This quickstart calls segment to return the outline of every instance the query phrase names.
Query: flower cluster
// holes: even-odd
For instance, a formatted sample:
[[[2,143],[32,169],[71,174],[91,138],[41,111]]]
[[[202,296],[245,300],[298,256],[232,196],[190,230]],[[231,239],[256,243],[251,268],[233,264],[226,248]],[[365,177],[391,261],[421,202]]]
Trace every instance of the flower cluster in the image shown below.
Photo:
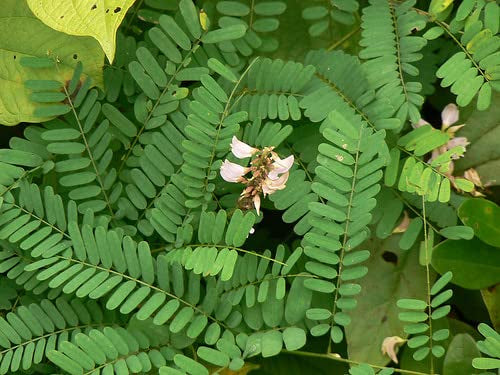
[[[243,209],[252,209],[254,206],[258,215],[260,214],[261,194],[265,197],[279,190],[283,190],[286,186],[289,175],[289,170],[292,166],[295,158],[291,155],[282,160],[275,151],[273,147],[267,147],[260,149],[252,147],[233,136],[231,144],[231,150],[234,156],[239,159],[252,158],[250,162],[250,166],[245,167],[235,163],[231,162],[226,159],[221,166],[220,173],[223,179],[229,182],[242,183],[246,185],[238,201],[239,207]]]
[[[451,103],[445,107],[441,113],[441,119],[442,121],[441,130],[450,136],[450,140],[444,145],[434,150],[433,151],[428,163],[430,163],[440,155],[458,146],[463,147],[464,151],[470,143],[466,137],[456,137],[455,134],[466,124],[454,125],[459,119],[459,109],[455,104]],[[464,178],[472,182],[477,187],[482,188],[483,186],[478,175],[477,171],[472,168],[464,172]],[[454,168],[454,163],[451,162],[447,171],[443,173],[447,175],[455,189],[459,190],[455,184],[454,181],[455,176],[453,176]],[[418,123],[412,125],[415,128],[429,124],[426,120],[421,119]],[[464,156],[464,152],[452,155],[452,159],[458,159]],[[475,196],[482,196],[483,194],[474,189],[470,193]]]

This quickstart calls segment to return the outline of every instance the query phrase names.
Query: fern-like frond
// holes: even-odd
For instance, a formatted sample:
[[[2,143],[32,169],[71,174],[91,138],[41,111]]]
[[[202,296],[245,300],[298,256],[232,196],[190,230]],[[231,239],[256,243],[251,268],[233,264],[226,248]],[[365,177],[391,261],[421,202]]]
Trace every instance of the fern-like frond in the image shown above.
[[[319,278],[305,281],[306,287],[319,293],[334,294],[332,310],[325,308],[310,308],[305,316],[319,323],[311,328],[311,333],[316,336],[328,333],[336,344],[342,340],[343,333],[340,327],[350,324],[350,318],[347,312],[357,306],[354,296],[360,292],[360,286],[354,280],[363,277],[368,269],[360,264],[371,254],[366,250],[355,250],[369,235],[368,225],[372,218],[370,211],[376,206],[375,197],[380,190],[379,182],[383,174],[381,169],[387,162],[384,130],[374,132],[363,122],[359,116],[355,116],[356,122],[348,120],[338,112],[333,111],[321,125],[321,131],[327,142],[319,145],[318,166],[316,170],[318,181],[313,183],[312,188],[325,201],[310,203],[309,208],[314,215],[310,220],[312,228],[303,238],[304,253],[311,259],[304,265],[307,271]]]
[[[321,35],[328,31],[331,35],[333,23],[336,22],[347,25],[355,24],[355,18],[354,14],[357,12],[359,5],[357,0],[332,0],[330,1],[321,0],[312,2],[302,10],[302,18],[310,24],[308,31],[313,38]]]
[[[500,60],[498,54],[500,46],[500,38],[498,34],[498,23],[499,5],[494,2],[485,3],[474,0],[468,0],[461,3],[451,22],[447,24],[438,18],[432,20],[438,25],[428,30],[424,37],[434,39],[444,34],[449,36],[459,50],[446,60],[436,73],[437,77],[442,78],[441,87],[450,87],[451,92],[457,95],[456,103],[460,106],[467,106],[477,94],[477,109],[484,110],[490,107],[492,95],[492,90],[500,91]]]
[[[47,354],[75,335],[93,328],[111,326],[116,320],[116,314],[102,309],[100,305],[94,301],[88,301],[84,303],[78,299],[74,299],[69,302],[64,298],[59,298],[54,302],[46,299],[38,303],[33,303],[27,306],[20,306],[13,312],[6,314],[5,318],[0,317],[0,360],[2,364],[2,374],[9,372],[15,372],[22,369],[26,370],[35,364],[41,363],[46,358]]]
[[[6,240],[12,243],[19,244],[19,248],[24,251],[30,251],[31,257],[49,256],[63,251],[71,246],[71,239],[67,232],[68,223],[72,220],[76,220],[77,214],[76,204],[71,201],[66,208],[60,195],[56,195],[50,186],[45,187],[42,192],[36,184],[31,184],[22,179],[19,183],[19,190],[16,195],[17,199],[12,195],[5,196],[3,204],[0,208],[1,215],[0,222],[0,239]]]
[[[336,110],[349,119],[360,114],[366,122],[371,126],[378,129],[397,129],[400,125],[400,121],[393,117],[395,109],[388,97],[374,91],[365,75],[365,72],[357,58],[339,51],[328,52],[321,50],[308,53],[305,63],[316,67],[316,73],[307,94],[300,102],[300,107],[305,109],[304,115],[314,122],[323,121],[331,111]]]
[[[398,314],[400,320],[407,323],[404,328],[405,333],[412,336],[407,343],[409,348],[416,349],[412,356],[417,362],[425,359],[431,352],[433,357],[439,358],[445,354],[445,349],[440,343],[449,338],[450,332],[447,328],[433,331],[433,323],[437,320],[446,317],[451,310],[450,305],[444,305],[453,296],[453,291],[450,289],[442,290],[452,278],[452,272],[447,272],[432,285],[427,301],[416,299],[401,299],[397,301],[397,306],[405,311]]]
[[[358,56],[366,61],[363,65],[372,88],[378,90],[377,94],[390,97],[402,125],[408,118],[415,123],[420,119],[419,109],[424,100],[420,93],[422,89],[420,82],[410,81],[408,76],[418,76],[419,71],[412,63],[421,59],[422,55],[418,52],[426,45],[427,41],[424,37],[412,35],[413,30],[420,30],[424,28],[426,23],[426,18],[410,8],[415,4],[416,0],[409,0],[397,5],[389,0],[371,0],[369,6],[363,9],[362,24],[363,31],[360,43],[363,49]]]
[[[385,185],[392,186],[396,184],[399,190],[424,196],[428,202],[438,201],[443,203],[450,201],[451,187],[451,176],[445,173],[449,171],[452,160],[462,155],[466,151],[464,146],[456,146],[434,158],[429,162],[424,161],[423,157],[435,149],[447,144],[450,138],[448,134],[429,125],[425,125],[407,133],[398,140],[398,146],[390,151],[391,161],[385,172]],[[474,186],[470,181],[462,178],[457,178],[452,180],[456,186],[465,191],[471,191]],[[410,156],[402,158],[401,160],[401,150]]]
[[[310,65],[305,66],[300,63],[291,61],[284,61],[280,59],[272,60],[267,58],[257,60],[253,65],[244,79],[242,84],[241,99],[238,107],[242,110],[247,111],[251,120],[268,118],[272,120],[278,119],[282,121],[289,120],[300,120],[302,114],[299,107],[299,102],[304,95],[307,85],[311,79],[315,71],[314,67]]]
[[[172,357],[177,353],[158,335],[152,335],[137,329],[117,327],[106,327],[102,329],[93,329],[86,333],[77,333],[72,341],[62,341],[57,348],[47,352],[48,359],[64,371],[75,375],[80,374],[135,373],[142,373],[150,371],[154,368],[159,368],[172,361]]]
[[[278,29],[280,23],[277,16],[283,14],[287,7],[286,2],[280,1],[256,2],[248,0],[242,1],[218,1],[215,8],[219,16],[217,23],[220,27],[224,28],[238,25],[246,29],[245,35],[240,38],[223,43],[220,47],[223,52],[234,52],[245,58],[251,56],[255,51],[272,52],[278,48],[279,44],[277,39],[268,34]]]
[[[222,210],[216,214],[213,212],[202,212],[198,229],[198,242],[190,244],[188,247],[177,249],[168,252],[165,258],[172,262],[177,262],[183,265],[185,269],[191,270],[196,274],[201,274],[204,276],[214,276],[220,273],[222,281],[229,280],[233,275],[234,268],[238,257],[238,252],[250,254],[257,257],[268,258],[264,255],[246,250],[241,247],[245,242],[255,222],[255,215],[251,212],[244,213],[238,209],[233,212],[229,219],[226,211]]]
[[[218,159],[228,152],[231,139],[239,130],[239,123],[247,120],[248,114],[243,111],[231,113],[231,102],[243,76],[237,79],[233,72],[217,60],[211,58],[209,66],[226,79],[234,83],[234,87],[229,96],[225,92],[222,88],[213,78],[206,74],[201,77],[202,86],[194,90],[200,90],[200,94],[190,104],[190,112],[186,129],[187,139],[182,143],[185,150],[183,155],[184,163],[181,168],[186,188],[184,192],[187,196],[186,207],[205,209],[212,200],[212,194],[215,188],[213,181],[217,176],[221,163]]]

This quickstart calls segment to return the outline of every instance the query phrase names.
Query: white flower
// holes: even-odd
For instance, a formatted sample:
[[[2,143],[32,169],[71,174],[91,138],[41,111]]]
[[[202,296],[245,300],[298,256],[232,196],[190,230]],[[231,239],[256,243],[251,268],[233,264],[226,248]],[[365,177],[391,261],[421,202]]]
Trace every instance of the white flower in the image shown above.
[[[444,128],[446,128],[453,124],[457,122],[459,118],[459,112],[458,108],[455,104],[451,103],[444,108],[444,109],[441,113],[442,123]]]
[[[267,178],[264,181],[262,185],[262,189],[264,196],[272,194],[276,191],[284,189],[289,176],[289,172],[286,172],[276,179],[272,180],[274,179]]]
[[[268,175],[268,179],[275,180],[279,178],[279,175],[288,172],[289,170],[292,166],[294,162],[294,157],[295,156],[291,155],[284,159],[281,159],[277,156],[274,157],[275,162],[271,165],[271,170]]]
[[[254,148],[243,142],[237,139],[236,136],[232,136],[231,146],[231,150],[232,152],[237,158],[242,159],[249,157],[250,157],[254,154],[259,151],[258,149]]]
[[[223,163],[220,169],[220,173],[222,177],[225,181],[232,182],[239,182],[243,181],[243,177],[250,169],[231,162],[226,159]]]
[[[386,354],[393,361],[397,364],[398,363],[397,352],[397,347],[406,341],[400,337],[396,336],[391,336],[393,337],[386,337],[383,341],[381,349],[382,350],[382,354]]]

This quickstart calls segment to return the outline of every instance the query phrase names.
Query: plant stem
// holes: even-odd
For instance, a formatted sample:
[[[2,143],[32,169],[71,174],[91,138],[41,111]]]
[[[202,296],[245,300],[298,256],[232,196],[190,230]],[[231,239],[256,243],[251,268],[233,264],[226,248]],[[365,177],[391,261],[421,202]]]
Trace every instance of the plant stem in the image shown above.
[[[327,359],[350,364],[357,365],[363,364],[363,362],[360,362],[343,358],[335,354],[326,354],[310,352],[300,351],[293,351],[283,350],[280,352],[287,354],[302,356],[308,357],[319,358]],[[430,374],[414,371],[401,369],[393,368],[394,372],[403,374],[418,375],[428,375]],[[366,365],[376,369],[386,369],[390,367],[374,365],[366,363]]]

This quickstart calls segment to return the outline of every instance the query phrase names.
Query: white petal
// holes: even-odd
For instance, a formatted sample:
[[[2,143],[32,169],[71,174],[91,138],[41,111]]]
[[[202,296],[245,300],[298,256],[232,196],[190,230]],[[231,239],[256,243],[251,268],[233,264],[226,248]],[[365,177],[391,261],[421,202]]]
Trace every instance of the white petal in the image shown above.
[[[232,162],[225,160],[222,165],[220,169],[220,173],[222,177],[225,181],[232,182],[240,182],[243,176],[247,173],[249,169]]]
[[[260,207],[261,203],[260,194],[259,196],[258,194],[253,197],[253,201],[258,217],[260,214]]]
[[[455,104],[451,103],[450,102],[444,109],[441,114],[442,122],[445,128],[453,124],[458,121],[459,117],[459,112],[458,108]]]
[[[278,178],[274,180],[267,178],[264,182],[262,186],[262,188],[264,195],[266,195],[274,193],[275,191],[282,190],[286,187],[286,183],[288,179],[289,175],[289,172],[287,172],[283,174]]]
[[[291,155],[284,159],[280,159],[278,156],[275,161],[271,166],[271,170],[268,175],[268,178],[274,180],[278,178],[278,175],[289,171],[289,170],[292,166],[294,162],[294,157],[295,156]]]
[[[251,156],[259,150],[255,148],[254,148],[243,142],[237,139],[235,135],[234,137],[233,135],[231,145],[231,150],[234,155],[238,158],[243,159]]]

